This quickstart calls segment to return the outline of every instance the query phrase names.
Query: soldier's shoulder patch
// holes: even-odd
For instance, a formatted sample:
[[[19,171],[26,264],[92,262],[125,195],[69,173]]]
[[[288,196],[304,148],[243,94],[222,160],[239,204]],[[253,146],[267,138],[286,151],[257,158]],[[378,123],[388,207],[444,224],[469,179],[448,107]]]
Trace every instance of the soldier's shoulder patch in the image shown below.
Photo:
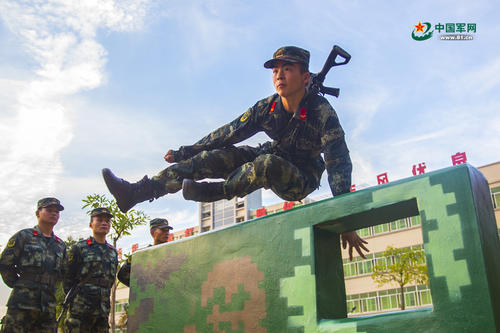
[[[9,247],[13,247],[15,245],[16,241],[15,237],[12,237],[9,241],[7,245]]]
[[[244,122],[247,121],[248,117],[250,116],[251,112],[252,111],[248,110],[240,117],[240,122]]]

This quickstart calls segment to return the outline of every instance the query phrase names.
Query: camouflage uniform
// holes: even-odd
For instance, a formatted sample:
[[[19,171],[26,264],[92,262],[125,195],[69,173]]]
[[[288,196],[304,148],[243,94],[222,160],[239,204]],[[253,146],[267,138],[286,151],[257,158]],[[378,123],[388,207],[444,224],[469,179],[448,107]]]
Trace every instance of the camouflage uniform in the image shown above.
[[[258,102],[235,120],[211,133],[191,146],[183,146],[174,153],[174,158],[180,162],[167,168],[151,179],[162,186],[159,195],[176,192],[181,189],[183,178],[198,180],[205,178],[224,178],[224,192],[227,199],[237,196],[242,197],[262,187],[270,189],[285,200],[300,200],[319,187],[321,176],[326,166],[329,184],[334,195],[350,192],[352,166],[343,131],[335,111],[324,97],[318,95],[306,94],[295,113],[290,113],[285,110],[277,93]],[[232,146],[262,131],[274,140],[258,147],[242,146],[238,147]],[[320,156],[324,153],[325,160]]]
[[[89,237],[88,239],[77,242],[68,253],[67,267],[63,285],[66,293],[71,287],[79,283],[81,288],[70,305],[68,317],[65,322],[65,328],[67,332],[109,332],[110,292],[115,279],[118,261],[117,251],[108,243],[103,244],[97,243],[93,237]]]
[[[120,268],[117,275],[118,280],[129,288],[130,285],[131,261],[132,257],[130,255],[125,262]],[[156,228],[167,228],[171,230],[174,229],[168,224],[168,220],[163,218],[156,218],[150,221],[150,232]],[[148,245],[149,247],[153,245]]]
[[[0,270],[3,279],[7,286],[13,288],[7,304],[8,310],[2,321],[2,332],[54,332],[56,328],[56,283],[62,280],[66,248],[65,243],[52,233],[51,237],[45,237],[39,227],[35,226],[34,228],[23,229],[11,237],[0,258]]]

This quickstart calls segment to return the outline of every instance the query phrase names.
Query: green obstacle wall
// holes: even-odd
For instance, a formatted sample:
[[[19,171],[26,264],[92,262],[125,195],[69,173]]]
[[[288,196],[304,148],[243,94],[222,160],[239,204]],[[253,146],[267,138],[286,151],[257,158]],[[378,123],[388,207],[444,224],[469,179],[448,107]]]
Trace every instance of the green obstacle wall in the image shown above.
[[[221,230],[150,248],[133,254],[128,328],[129,332],[412,332],[500,332],[500,246],[488,186],[481,173],[467,164],[450,168],[355,192],[243,223]],[[420,214],[434,308],[347,319],[343,272],[339,240],[339,233],[382,223]]]

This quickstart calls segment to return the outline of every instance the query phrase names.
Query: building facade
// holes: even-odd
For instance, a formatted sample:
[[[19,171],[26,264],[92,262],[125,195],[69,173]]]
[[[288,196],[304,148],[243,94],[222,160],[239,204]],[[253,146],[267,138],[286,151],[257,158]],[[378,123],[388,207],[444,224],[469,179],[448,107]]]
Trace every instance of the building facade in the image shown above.
[[[250,212],[262,206],[262,191],[260,189],[242,198],[238,198],[236,197],[230,200],[221,200],[214,202],[205,202],[199,203],[199,228],[200,232],[206,232],[224,227],[248,220],[250,219]]]
[[[366,259],[356,255],[350,262],[347,249],[343,249],[342,253],[348,313],[348,317],[395,311],[399,310],[401,301],[400,286],[394,282],[379,287],[372,278],[373,269],[378,263],[391,264],[394,259],[382,256],[388,245],[397,248],[409,248],[415,251],[423,251],[422,246],[423,242],[420,216],[413,216],[402,219],[358,230],[358,234],[368,242],[367,246],[371,252],[366,254]],[[404,301],[406,309],[412,309],[432,306],[432,301],[429,287],[425,285],[419,285],[410,283],[404,287]]]
[[[500,161],[498,162],[492,163],[478,168],[483,174],[487,180],[490,188],[495,217],[497,226],[498,233],[500,237]]]

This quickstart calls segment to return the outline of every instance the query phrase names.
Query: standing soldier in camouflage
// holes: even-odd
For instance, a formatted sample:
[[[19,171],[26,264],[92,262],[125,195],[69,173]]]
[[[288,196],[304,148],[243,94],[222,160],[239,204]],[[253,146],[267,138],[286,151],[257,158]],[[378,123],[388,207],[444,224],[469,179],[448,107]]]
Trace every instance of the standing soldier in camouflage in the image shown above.
[[[8,310],[2,321],[2,327],[1,332],[55,332],[57,328],[56,319],[56,283],[61,281],[63,277],[63,270],[66,253],[65,243],[52,232],[58,221],[60,212],[65,209],[57,198],[44,198],[38,201],[37,208],[35,213],[39,224],[33,228],[23,229],[12,236],[0,257],[0,272],[6,285],[13,288],[7,304]]]
[[[91,211],[90,227],[94,235],[87,239],[77,242],[68,253],[66,272],[63,285],[66,293],[72,287],[78,285],[79,290],[69,308],[69,314],[65,322],[65,332],[109,333],[110,294],[111,288],[114,284],[118,261],[117,251],[106,240],[106,236],[110,231],[112,215],[107,208],[97,208]]]
[[[121,210],[125,212],[140,202],[157,198],[169,193],[177,192],[182,188],[184,197],[189,200],[210,202],[237,196],[242,197],[260,188],[270,189],[284,200],[295,201],[302,199],[319,187],[321,176],[326,167],[330,187],[334,196],[350,192],[352,166],[342,127],[334,110],[325,98],[309,91],[310,74],[308,69],[310,55],[308,51],[294,46],[280,47],[274,54],[273,58],[264,63],[264,67],[272,69],[272,80],[277,93],[261,100],[236,119],[214,131],[191,146],[182,146],[177,150],[169,150],[163,159],[170,163],[177,162],[150,179],[146,176],[137,183],[130,183],[113,175],[109,169],[103,169],[103,176],[107,186]],[[255,147],[234,145],[259,132],[265,132],[273,141]],[[343,233],[343,244],[349,243],[349,252],[354,247],[362,255],[361,249],[367,250],[355,232]],[[205,178],[224,178],[223,182],[195,182]]]
[[[169,235],[172,228],[168,223],[167,219],[160,218],[156,218],[150,221],[150,233],[153,238],[154,244],[152,246],[162,244],[168,242]],[[119,269],[117,277],[119,281],[126,285],[128,288],[130,285],[131,259],[131,256],[129,256],[125,263]]]

